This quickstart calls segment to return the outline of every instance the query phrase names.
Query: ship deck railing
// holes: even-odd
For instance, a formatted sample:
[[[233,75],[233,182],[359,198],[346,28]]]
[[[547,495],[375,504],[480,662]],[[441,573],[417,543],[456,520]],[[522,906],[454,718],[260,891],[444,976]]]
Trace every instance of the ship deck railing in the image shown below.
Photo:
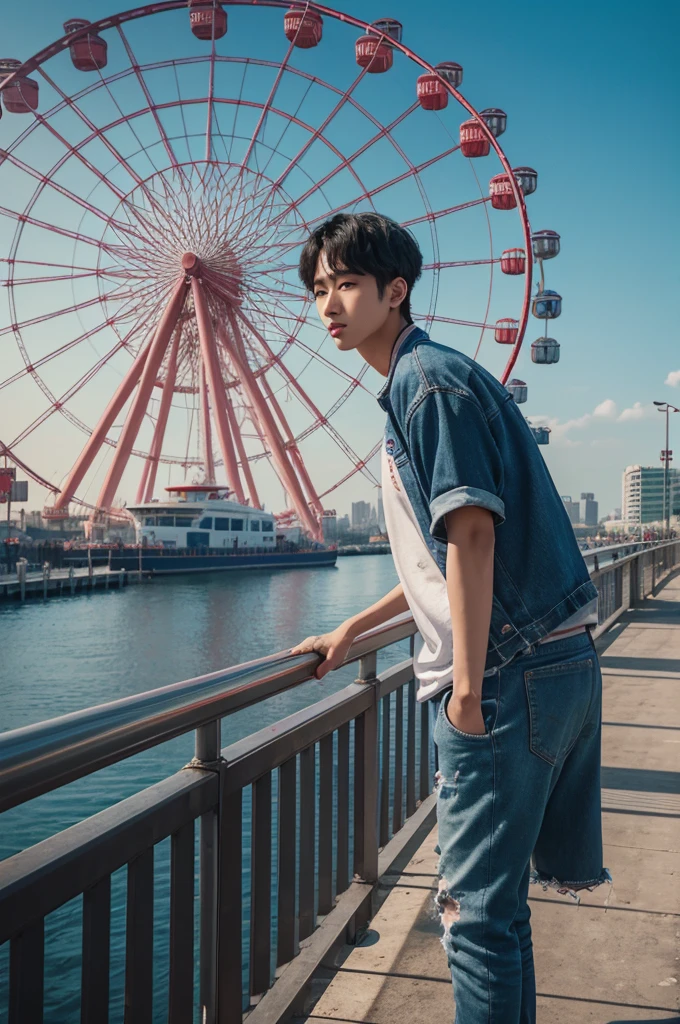
[[[195,731],[195,758],[168,778],[0,862],[0,944],[10,942],[9,1020],[41,1024],[44,1014],[45,918],[69,901],[82,895],[81,1022],[97,1024],[108,1021],[111,971],[111,875],[122,868],[128,869],[124,959],[126,1024],[154,1020],[154,912],[154,848],[170,838],[170,881],[165,910],[171,924],[162,974],[167,980],[168,1024],[236,1024],[246,1013],[250,1024],[283,1022],[301,1009],[312,978],[336,947],[356,935],[375,910],[381,877],[402,867],[433,826],[435,817],[427,704],[417,704],[412,657],[379,671],[379,652],[416,634],[412,618],[406,615],[356,639],[346,661],[359,664],[356,681],[262,730],[222,748],[221,719],[312,679],[319,657],[283,652],[0,735],[0,813],[187,732]],[[646,601],[680,564],[680,542],[672,541],[623,556],[591,573],[600,595],[600,635],[628,610]],[[240,826],[246,794],[251,802],[251,834],[245,845]],[[199,916],[198,941],[194,938],[195,910]],[[250,884],[245,892],[242,879],[249,868]]]

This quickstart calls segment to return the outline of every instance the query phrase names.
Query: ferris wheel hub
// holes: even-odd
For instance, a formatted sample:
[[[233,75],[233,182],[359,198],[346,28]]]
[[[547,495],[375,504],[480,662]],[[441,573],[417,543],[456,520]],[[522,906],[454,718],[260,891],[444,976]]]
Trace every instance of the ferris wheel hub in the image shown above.
[[[195,253],[189,251],[184,253],[181,260],[183,269],[189,275],[194,276],[197,274],[201,263]]]

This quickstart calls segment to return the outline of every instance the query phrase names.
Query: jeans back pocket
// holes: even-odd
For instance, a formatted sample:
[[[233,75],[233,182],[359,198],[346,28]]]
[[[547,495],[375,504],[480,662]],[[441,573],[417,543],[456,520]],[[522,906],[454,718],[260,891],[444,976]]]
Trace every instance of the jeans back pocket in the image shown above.
[[[594,660],[590,658],[568,661],[525,671],[524,676],[528,704],[530,728],[530,748],[537,755],[553,766],[565,758],[578,738],[587,716],[593,692]]]

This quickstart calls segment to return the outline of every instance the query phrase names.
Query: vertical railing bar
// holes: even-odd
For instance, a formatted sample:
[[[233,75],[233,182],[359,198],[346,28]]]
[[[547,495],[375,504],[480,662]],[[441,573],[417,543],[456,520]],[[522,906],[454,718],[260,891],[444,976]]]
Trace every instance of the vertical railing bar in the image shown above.
[[[421,802],[428,797],[431,787],[430,774],[430,748],[429,725],[429,710],[427,701],[424,701],[419,704],[420,716],[420,757],[419,780],[419,793]]]
[[[381,699],[382,736],[381,740],[382,746],[380,800],[380,823],[379,844],[383,848],[389,840],[389,827],[390,823],[389,808],[390,768],[390,694]]]
[[[319,914],[326,915],[332,910],[334,904],[333,897],[333,733],[322,738],[319,744],[319,824],[318,909]]]
[[[128,864],[126,923],[125,994],[125,1024],[147,1024],[152,1020],[153,1006],[153,923],[154,901],[154,848],[150,847]]]
[[[413,815],[416,809],[415,784],[415,721],[416,709],[415,688],[416,684],[415,679],[411,679],[407,685],[407,728],[406,759],[407,763],[406,770],[406,814],[407,818]]]
[[[233,1024],[241,1019],[243,1009],[242,940],[242,789],[226,795],[222,778],[219,812],[218,915],[217,975],[217,1024]],[[228,774],[228,765],[223,768],[223,774]]]
[[[192,1018],[194,998],[194,820],[183,825],[171,838],[170,897],[170,924],[169,995],[168,1024],[183,1024]]]
[[[298,889],[299,893],[299,937],[300,941],[311,935],[315,926],[315,827],[316,823],[315,806],[315,747],[311,746],[300,753],[300,844]]]
[[[403,821],[403,777],[403,686],[395,692],[395,742],[394,771],[393,807],[392,822],[392,831],[394,835],[401,829]]]
[[[337,824],[336,839],[337,843],[336,860],[336,893],[340,894],[346,890],[349,884],[349,749],[350,727],[348,722],[338,728],[337,769]]]
[[[215,1024],[216,1018],[217,995],[218,875],[218,812],[216,808],[201,815],[199,826],[199,879],[200,937],[199,997],[203,1024]],[[214,768],[218,765],[220,754],[220,720],[215,720],[197,729],[195,735],[195,758],[193,763],[198,767]]]
[[[279,772],[278,811],[278,916],[277,967],[288,962],[296,955],[295,933],[296,925],[296,885],[295,881],[296,859],[296,835],[297,765],[296,758],[292,757],[281,765]]]
[[[251,956],[251,994],[258,995],[269,987],[271,979],[270,965],[271,959],[271,858],[272,831],[271,822],[272,796],[272,777],[270,772],[255,781],[252,787],[251,897],[250,938]]]
[[[110,899],[111,885],[110,876],[106,876],[93,886],[85,891],[83,895],[82,957],[81,976],[81,1024],[108,1024],[109,1016],[109,972],[110,950]]]
[[[7,1024],[42,1024],[43,1018],[44,990],[44,918],[10,939],[9,1015]]]

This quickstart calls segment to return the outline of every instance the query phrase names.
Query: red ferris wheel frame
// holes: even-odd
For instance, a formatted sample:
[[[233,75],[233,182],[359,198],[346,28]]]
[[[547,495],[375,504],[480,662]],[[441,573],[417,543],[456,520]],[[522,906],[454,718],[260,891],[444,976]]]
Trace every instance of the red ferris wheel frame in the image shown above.
[[[213,398],[213,416],[228,483],[238,499],[259,506],[259,495],[248,463],[254,459],[246,455],[228,390],[237,383],[246,395],[264,450],[257,458],[270,457],[301,521],[312,536],[320,536],[321,498],[330,491],[318,495],[305,467],[299,448],[300,437],[294,436],[262,369],[254,372],[250,366],[244,332],[256,338],[268,361],[287,377],[288,385],[295,388],[314,416],[316,426],[321,425],[330,430],[329,416],[322,413],[301,388],[280,358],[269,348],[263,335],[233,303],[228,281],[204,264],[191,252],[186,252],[173,289],[164,296],[165,304],[160,321],[151,327],[146,344],[141,346],[131,367],[85,446],[60,492],[55,509],[67,508],[97,452],[105,442],[116,450],[97,501],[97,508],[110,508],[127,461],[131,454],[144,456],[145,465],[137,496],[138,501],[148,500],[152,494],[159,462],[180,460],[161,456],[163,435],[173,393],[179,390],[176,377],[180,331],[176,329],[188,295],[192,297],[202,364],[200,388],[208,388]],[[161,66],[162,62],[142,67],[136,64],[120,25],[149,15],[186,8],[186,0],[164,0],[96,21],[86,27],[90,34],[118,27],[132,65],[124,74],[135,73],[147,99],[147,106],[138,112],[122,116],[118,122],[98,127],[90,123],[91,135],[74,146],[62,138],[66,151],[62,161],[75,154],[82,161],[81,150],[92,137],[98,138],[112,151],[106,133],[118,123],[127,122],[142,113],[151,111],[172,166],[180,167],[159,117],[159,111],[180,104],[206,102],[206,98],[154,103],[142,76],[147,68]],[[525,282],[522,310],[510,356],[501,377],[503,384],[508,380],[519,354],[530,311],[532,256],[531,233],[522,189],[490,127],[450,82],[444,82],[446,89],[476,122],[500,161],[508,180],[522,224],[526,257]],[[74,43],[72,33],[64,36],[27,61],[0,84],[0,91],[11,88],[15,81],[38,69],[62,97],[63,105],[72,102],[41,69],[45,62]],[[361,191],[355,201],[367,200],[372,203],[373,196],[399,179],[370,190],[366,189],[352,166],[353,160],[373,142],[375,138],[348,157],[334,149],[341,163],[291,204],[295,209],[314,191],[321,188],[340,170],[346,168],[353,174]],[[148,453],[135,450],[133,445],[153,389],[161,387],[162,395],[151,449]],[[310,133],[306,143],[289,165],[294,166],[317,138],[331,146],[323,132],[340,108],[348,102],[358,106],[351,94],[353,86],[344,91],[324,84],[338,93],[341,98],[321,126],[314,128],[303,122],[298,123]],[[213,95],[214,65],[217,60],[244,60],[216,56],[213,39],[213,54],[187,61],[212,61],[208,101],[209,110],[206,145],[206,161],[210,163],[212,111],[214,105],[236,101]],[[310,1],[302,7],[376,35],[375,26]],[[433,224],[437,218],[467,207],[490,201],[487,196],[440,211],[433,211],[423,193],[426,215],[403,222],[407,226],[427,221]],[[241,167],[243,173],[267,112],[274,109],[273,101],[285,58],[266,104],[251,104],[260,108],[259,119]],[[270,7],[289,11],[291,4],[282,0],[219,0],[219,7]],[[108,438],[109,429],[134,392],[134,396],[121,435],[116,442]],[[355,467],[332,490],[358,471],[365,471],[379,444],[362,460],[346,444],[345,451]],[[433,72],[433,67],[400,42],[390,38],[389,44],[427,72]],[[362,108],[362,112],[373,120],[380,136],[386,137],[399,149],[389,132],[416,107],[416,103],[388,126],[383,126]],[[430,264],[426,269],[501,262],[492,255],[489,260],[456,261]],[[106,249],[103,237],[97,241],[77,232],[61,229],[61,234]],[[419,188],[423,191],[418,175],[431,160],[415,167],[402,152],[409,168],[400,178],[414,176]],[[483,332],[494,325],[427,315],[429,319],[480,327]],[[226,351],[232,372],[237,371],[237,379],[226,384],[220,361]],[[41,224],[24,213],[15,217],[20,223],[13,250],[14,254],[24,224]],[[61,411],[66,400],[57,398],[38,381],[53,405],[47,416],[56,408]],[[229,332],[216,324],[210,303],[220,303],[221,323],[229,323]],[[27,351],[22,351],[27,371],[37,379],[37,364],[31,364]],[[203,461],[208,475],[214,471],[207,443]],[[63,265],[73,273],[63,275],[70,280],[80,269],[85,277],[92,269]],[[48,176],[42,176],[36,196],[48,185],[56,186]],[[38,318],[22,324],[15,322],[2,333],[37,323]],[[281,242],[279,251],[281,258],[300,243],[291,242],[288,248]],[[86,201],[80,201],[83,207],[98,215],[100,211]],[[360,384],[360,378],[350,378],[350,391]],[[120,337],[115,352],[131,341]],[[99,274],[99,284],[111,274],[105,269]],[[40,278],[24,279],[20,283],[39,283]],[[166,366],[164,380],[158,375],[165,360]],[[91,164],[90,169],[101,179],[102,173]],[[82,338],[66,343],[64,349],[77,344]],[[332,210],[315,220],[319,221],[337,211]],[[25,432],[12,442],[13,447],[25,436]],[[203,427],[209,437],[209,417]],[[5,386],[20,375],[16,375],[0,385]],[[303,72],[291,67],[290,71],[305,76]],[[239,467],[245,479],[246,490],[239,474]],[[63,312],[72,312],[80,307],[72,306]],[[132,235],[129,224],[124,226],[127,234]],[[12,275],[15,262],[8,260]],[[162,304],[156,301],[154,315]],[[6,215],[14,216],[13,211],[3,210]],[[100,294],[92,303],[106,298]],[[77,425],[84,429],[89,429],[80,421]],[[274,67],[276,63],[259,61]],[[275,185],[281,185],[285,173]],[[314,218],[305,225],[314,226]],[[122,299],[119,285],[117,299]]]

